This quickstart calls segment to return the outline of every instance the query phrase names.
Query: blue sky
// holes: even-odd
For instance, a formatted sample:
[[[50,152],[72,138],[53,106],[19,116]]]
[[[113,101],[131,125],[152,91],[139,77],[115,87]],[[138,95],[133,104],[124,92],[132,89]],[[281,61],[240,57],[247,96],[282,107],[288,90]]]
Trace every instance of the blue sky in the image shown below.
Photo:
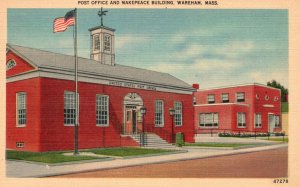
[[[180,9],[106,9],[110,12],[104,18],[104,25],[116,29],[116,63],[169,73],[189,83],[199,83],[201,88],[209,88],[213,87],[256,82],[265,84],[270,80],[275,79],[288,88],[288,10],[246,10],[230,9],[226,10]],[[8,9],[8,42],[14,44],[67,54],[73,55],[73,47],[72,30],[70,27],[65,33],[52,33],[53,21],[56,17],[64,16],[68,9]],[[78,9],[78,50],[79,56],[89,58],[90,42],[90,37],[88,29],[100,25],[100,20],[97,14],[99,9]]]

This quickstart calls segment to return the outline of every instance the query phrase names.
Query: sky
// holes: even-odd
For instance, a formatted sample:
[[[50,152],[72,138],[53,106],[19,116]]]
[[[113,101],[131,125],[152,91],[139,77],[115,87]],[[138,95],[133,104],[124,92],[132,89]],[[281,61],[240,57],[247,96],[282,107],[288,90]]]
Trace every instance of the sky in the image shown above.
[[[132,66],[168,73],[190,84],[197,83],[203,88],[211,88],[215,87],[249,83],[260,83],[264,84],[274,79],[288,88],[288,11],[283,9],[269,10],[251,9],[247,10],[231,9],[135,9],[105,9],[109,11],[104,18],[104,25],[116,29],[115,38],[116,64]],[[74,55],[73,42],[73,28],[61,33],[53,33],[53,20],[58,17],[63,17],[69,9],[8,9],[8,32],[8,43],[71,55]],[[90,50],[90,34],[88,29],[100,25],[100,19],[97,14],[100,9],[78,9],[78,53],[80,57],[89,58]]]

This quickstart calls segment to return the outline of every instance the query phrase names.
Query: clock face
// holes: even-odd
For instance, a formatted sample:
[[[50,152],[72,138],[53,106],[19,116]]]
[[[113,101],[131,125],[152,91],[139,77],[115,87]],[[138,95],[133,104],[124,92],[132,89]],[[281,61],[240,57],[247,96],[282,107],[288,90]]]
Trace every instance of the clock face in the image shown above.
[[[111,51],[111,36],[108,34],[104,34],[104,51]]]

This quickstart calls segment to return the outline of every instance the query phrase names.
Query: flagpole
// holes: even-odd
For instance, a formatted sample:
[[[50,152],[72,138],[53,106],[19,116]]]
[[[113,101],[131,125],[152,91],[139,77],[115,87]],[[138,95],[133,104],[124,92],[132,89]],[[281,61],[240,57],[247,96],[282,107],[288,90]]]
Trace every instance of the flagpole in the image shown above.
[[[74,47],[75,65],[75,101],[75,117],[74,134],[74,155],[78,155],[79,154],[78,149],[78,126],[79,118],[78,113],[79,115],[78,108],[79,103],[78,98],[78,65],[77,48],[77,27],[78,23],[77,18],[77,8],[75,8],[75,15],[74,36]]]

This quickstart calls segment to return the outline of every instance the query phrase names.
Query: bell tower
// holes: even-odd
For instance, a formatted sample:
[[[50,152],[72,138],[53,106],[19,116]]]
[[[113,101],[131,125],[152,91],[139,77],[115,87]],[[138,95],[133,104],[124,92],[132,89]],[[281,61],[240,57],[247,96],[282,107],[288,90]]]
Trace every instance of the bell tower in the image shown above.
[[[103,16],[107,14],[105,13],[108,11],[103,11],[102,8],[101,9],[98,13],[98,14],[101,19],[101,25],[93,28],[89,29],[90,33],[90,41],[91,46],[90,47],[90,58],[99,62],[100,63],[114,66],[115,64],[115,50],[114,48],[115,44],[114,39],[114,35],[115,29],[110,28],[103,25]]]

